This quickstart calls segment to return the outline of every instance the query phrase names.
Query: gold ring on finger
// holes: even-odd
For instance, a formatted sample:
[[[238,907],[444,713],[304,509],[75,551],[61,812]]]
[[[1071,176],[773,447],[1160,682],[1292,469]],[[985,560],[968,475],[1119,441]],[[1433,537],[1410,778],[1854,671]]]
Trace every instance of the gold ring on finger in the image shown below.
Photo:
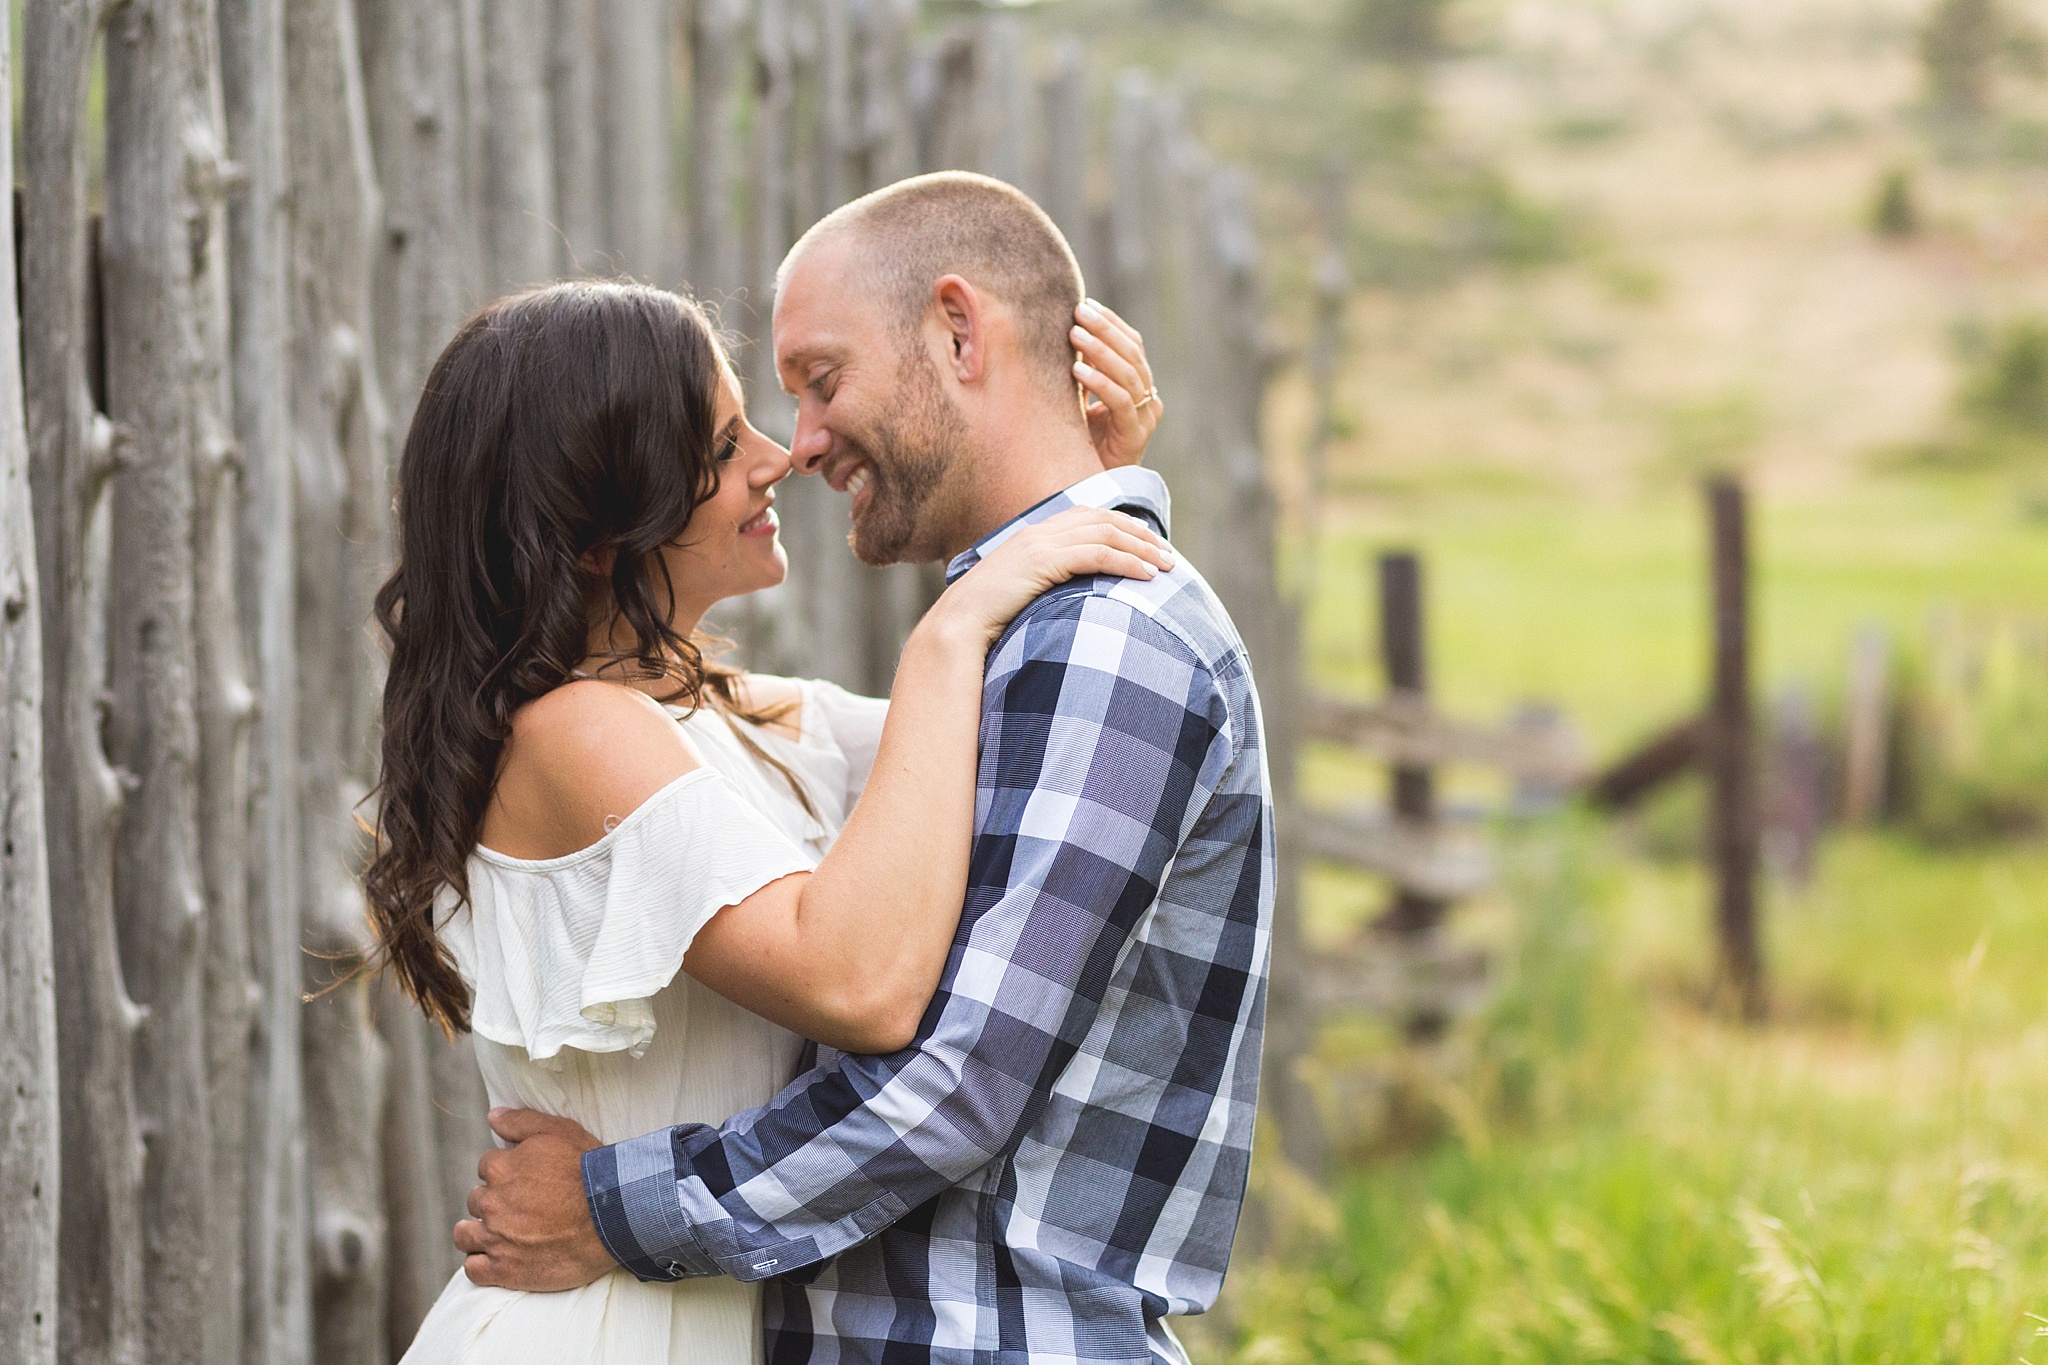
[[[1148,405],[1154,403],[1158,398],[1158,391],[1154,389],[1146,392],[1134,405],[1134,411],[1141,410]]]

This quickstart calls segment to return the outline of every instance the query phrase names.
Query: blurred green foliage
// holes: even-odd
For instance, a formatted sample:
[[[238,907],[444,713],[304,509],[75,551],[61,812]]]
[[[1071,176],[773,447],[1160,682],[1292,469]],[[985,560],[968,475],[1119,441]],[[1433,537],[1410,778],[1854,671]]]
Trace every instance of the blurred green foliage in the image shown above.
[[[1675,405],[1666,412],[1664,426],[1664,464],[1668,471],[1690,476],[1739,471],[1769,428],[1769,418],[1760,399],[1751,389],[1738,387]]]
[[[1044,37],[1079,27],[1088,35],[1090,51],[1103,68],[1138,65],[1185,94],[1197,132],[1221,158],[1259,167],[1267,273],[1282,330],[1306,334],[1314,292],[1310,271],[1322,233],[1322,205],[1332,156],[1371,173],[1352,176],[1347,251],[1353,279],[1366,286],[1405,290],[1437,289],[1480,269],[1535,269],[1573,259],[1589,242],[1586,226],[1568,209],[1531,194],[1500,156],[1447,143],[1434,107],[1433,78],[1437,64],[1474,41],[1464,30],[1485,25],[1485,8],[1450,0],[1089,0],[1085,7],[1051,4],[1025,9],[1022,16]]]
[[[1516,924],[1503,950],[1506,980],[1494,1008],[1473,1030],[1471,1077],[1445,1138],[1355,1173],[1343,1189],[1340,1226],[1317,1265],[1255,1267],[1238,1292],[1231,1358],[1238,1365],[1497,1362],[1945,1362],[1992,1365],[2029,1357],[2048,1278],[2048,1136],[2035,1119],[2048,1101],[2048,1077],[2027,1062],[2030,984],[2048,965],[2048,856],[2035,849],[1969,859],[1920,853],[1881,838],[1848,838],[1831,849],[1814,893],[1777,903],[1780,1023],[1765,1034],[1728,1025],[1667,994],[1665,972],[1703,973],[1697,881],[1649,875],[1613,858],[1597,830],[1565,824],[1534,831],[1512,856]]]
[[[1920,50],[1927,77],[1930,100],[1937,114],[1954,119],[1977,120],[1990,112],[1993,100],[1993,82],[2006,30],[2000,0],[1936,0],[1921,33]]]
[[[1994,434],[2033,440],[2048,440],[2048,320],[2031,314],[2009,319],[1989,337],[1980,339],[1967,356],[1970,363],[1958,394],[1960,414]]]
[[[1902,447],[1892,455],[1895,463],[1943,468],[2048,469],[2048,317],[2022,312],[1994,324],[1971,317],[1953,328],[1953,347],[1959,367],[1947,430],[1932,440]]]
[[[2048,826],[2048,620],[2008,615],[1972,622],[1945,613],[1935,619],[1923,642],[1906,654],[1900,670],[1907,783],[1899,813],[1910,830],[1938,844],[1966,843],[2036,832]]]
[[[1450,0],[1346,0],[1344,22],[1346,29],[1363,54],[1371,58],[1401,62],[1421,61],[1440,54],[1445,46],[1444,19]]]
[[[1770,1029],[1748,1030],[1706,1010],[1712,976],[1707,885],[1695,854],[1702,813],[1698,784],[1672,787],[1624,838],[1568,815],[1525,829],[1505,844],[1505,904],[1463,909],[1463,929],[1493,947],[1501,986],[1489,1009],[1453,1039],[1434,1085],[1407,1081],[1405,1107],[1342,1184],[1332,1231],[1315,1255],[1233,1267],[1227,1332],[1203,1340],[1231,1365],[1609,1361],[1776,1365],[1832,1360],[1980,1365],[2041,1358],[2030,1313],[2048,1313],[2048,1071],[2040,1064],[2048,958],[2048,845],[1982,836],[2000,792],[2048,792],[2048,527],[2020,514],[2010,471],[1879,476],[1822,496],[1762,498],[1755,509],[1760,692],[1800,680],[1822,697],[1840,693],[1852,630],[1877,621],[1902,645],[1896,689],[1910,713],[1918,813],[1899,828],[1831,835],[1806,888],[1767,883],[1764,913],[1776,1008]],[[1428,577],[1433,679],[1454,714],[1497,717],[1531,694],[1558,698],[1604,757],[1699,701],[1706,679],[1705,553],[1697,494],[1672,482],[1611,502],[1443,471],[1379,488],[1372,518],[1326,540],[1310,622],[1313,673],[1332,690],[1373,691],[1368,563],[1383,545],[1420,545]],[[1316,800],[1357,799],[1385,780],[1376,766],[1315,752],[1303,773]],[[1311,878],[1311,922],[1356,920],[1377,905],[1377,888]],[[1499,795],[1484,774],[1451,771],[1452,797]]]
[[[1913,236],[1920,229],[1920,215],[1914,191],[1912,173],[1904,167],[1893,167],[1884,173],[1871,203],[1869,218],[1872,230],[1881,236],[1895,239]]]

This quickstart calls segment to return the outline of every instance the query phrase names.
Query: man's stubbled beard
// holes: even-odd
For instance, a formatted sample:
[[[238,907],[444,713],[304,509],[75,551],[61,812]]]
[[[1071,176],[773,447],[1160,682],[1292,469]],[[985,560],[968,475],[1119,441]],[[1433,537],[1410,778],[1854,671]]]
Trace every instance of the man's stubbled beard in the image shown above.
[[[942,485],[953,461],[964,454],[969,435],[966,421],[943,388],[933,362],[922,344],[912,339],[899,361],[897,384],[886,411],[870,432],[852,442],[868,462],[872,481],[865,512],[855,520],[850,539],[856,558],[873,567],[931,558],[941,552],[937,546],[924,544],[936,528],[920,526],[929,502]]]

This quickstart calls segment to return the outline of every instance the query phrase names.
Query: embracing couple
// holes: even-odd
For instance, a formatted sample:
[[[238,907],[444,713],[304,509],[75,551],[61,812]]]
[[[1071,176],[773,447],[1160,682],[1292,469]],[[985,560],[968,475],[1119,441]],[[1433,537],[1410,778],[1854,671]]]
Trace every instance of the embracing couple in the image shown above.
[[[1258,708],[1242,642],[1206,582],[1169,548],[1166,487],[1136,463],[1160,413],[1139,336],[1085,297],[1071,250],[1044,212],[1000,181],[948,173],[900,182],[836,211],[798,242],[780,272],[773,327],[777,372],[799,407],[790,451],[750,427],[728,358],[694,303],[644,286],[564,283],[497,302],[464,325],[433,367],[406,442],[398,479],[400,562],[376,604],[392,648],[384,707],[378,848],[366,884],[384,963],[431,1017],[473,1036],[499,1138],[454,1238],[467,1255],[404,1358],[413,1362],[760,1365],[764,1362],[1184,1362],[1164,1317],[1208,1308],[1227,1265],[1251,1156],[1275,855]],[[888,702],[721,666],[696,631],[716,602],[782,581],[773,490],[794,470],[852,494],[853,547],[865,562],[946,561],[949,586],[905,644]]]

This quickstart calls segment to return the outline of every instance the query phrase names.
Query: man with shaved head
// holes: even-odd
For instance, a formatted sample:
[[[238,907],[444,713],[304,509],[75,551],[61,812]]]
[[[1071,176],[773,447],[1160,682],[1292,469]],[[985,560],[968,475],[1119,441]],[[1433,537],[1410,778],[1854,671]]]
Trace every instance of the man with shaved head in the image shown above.
[[[1165,1317],[1206,1310],[1219,1291],[1244,1194],[1256,1097],[1273,886],[1273,839],[1260,718],[1242,641],[1202,577],[1186,562],[1153,580],[1080,578],[1053,588],[1019,615],[987,659],[972,870],[959,932],[941,984],[907,1050],[883,1057],[817,1050],[814,1064],[762,1109],[603,1147],[571,1121],[520,1111],[495,1111],[492,1125],[516,1146],[490,1156],[457,1239],[478,1282],[539,1291],[579,1286],[622,1265],[647,1281],[714,1275],[766,1281],[767,1355],[772,1364],[925,1361],[983,1364],[1186,1361]],[[953,579],[1017,529],[1078,505],[1117,508],[1168,529],[1168,493],[1157,475],[1132,465],[1160,411],[1137,336],[1086,297],[1073,254],[1052,221],[1019,190],[982,176],[951,173],[907,179],[844,206],[810,229],[782,263],[773,322],[778,374],[798,402],[794,462],[851,496],[853,549],[869,564],[944,560]]]
[[[1079,394],[1075,314],[1084,304],[1082,274],[1062,233],[1035,203],[1008,184],[968,173],[941,173],[904,181],[854,201],[824,218],[796,243],[778,273],[775,337],[778,372],[800,405],[792,452],[800,467],[853,494],[853,549],[868,564],[948,559],[1016,510],[988,483],[1011,478],[1032,489],[1064,487],[1055,478],[1101,472]],[[1152,391],[1131,362],[1100,347],[1104,367],[1120,367],[1111,397],[1121,407]],[[1134,411],[1125,419],[1136,433],[1144,420]],[[1104,421],[1123,415],[1105,404]]]

